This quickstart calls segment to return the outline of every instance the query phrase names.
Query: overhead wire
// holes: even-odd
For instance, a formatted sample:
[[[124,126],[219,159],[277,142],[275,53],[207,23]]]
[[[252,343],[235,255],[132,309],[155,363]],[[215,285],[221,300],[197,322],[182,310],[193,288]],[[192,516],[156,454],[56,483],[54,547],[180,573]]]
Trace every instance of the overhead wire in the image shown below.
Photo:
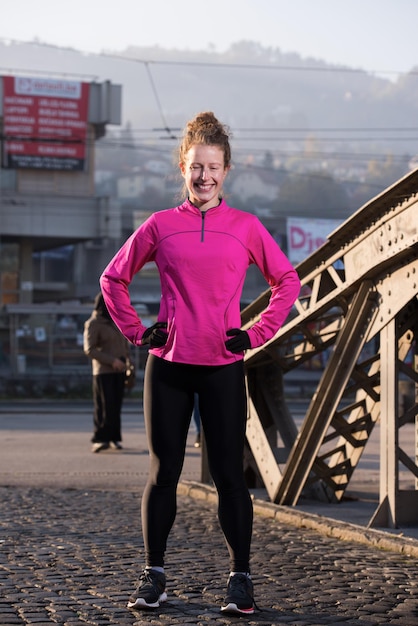
[[[111,52],[90,52],[43,42],[35,41],[24,41],[0,37],[0,43],[8,45],[12,44],[25,45],[54,48],[67,51],[81,54],[88,57],[91,56],[101,57],[143,64],[191,66],[246,69],[262,69],[276,71],[305,71],[318,72],[357,73],[375,75],[394,75],[398,76],[409,75],[413,76],[418,74],[418,69],[414,68],[408,71],[400,70],[376,69],[353,68],[342,65],[324,65],[315,66],[311,65],[281,65],[270,63],[241,63],[194,60],[164,59],[144,59]],[[36,70],[26,70],[32,72],[36,72]],[[46,73],[42,70],[40,70],[39,73]]]
[[[163,112],[161,102],[156,85],[150,70],[150,65],[205,67],[221,69],[243,69],[247,70],[292,71],[331,72],[349,73],[401,75],[399,72],[379,70],[367,71],[360,68],[351,68],[340,66],[310,66],[288,65],[261,64],[255,63],[220,63],[204,61],[176,60],[160,60],[138,59],[117,55],[110,55],[111,57],[144,64],[146,70],[150,81],[151,86],[163,124],[163,129],[171,139],[178,139],[173,135],[174,129],[170,127]],[[411,70],[407,75],[418,75],[418,70]],[[100,55],[108,57],[108,53]]]
[[[163,128],[141,129],[128,129],[132,136],[136,133],[153,133],[149,140],[155,140],[154,132],[165,132],[164,136],[157,139],[178,139],[179,128],[171,127],[166,118],[157,86],[150,65],[206,67],[214,67],[218,69],[232,69],[293,71],[330,72],[377,74],[418,75],[418,69],[407,72],[399,72],[384,70],[366,70],[359,68],[352,68],[341,66],[313,66],[285,65],[253,63],[240,63],[181,60],[167,60],[137,59],[133,57],[110,53],[84,53],[80,51],[69,49],[72,51],[84,54],[141,64],[144,66],[156,104],[158,112],[163,124]],[[381,127],[351,128],[298,128],[258,127],[244,128],[238,127],[233,129],[233,133],[311,133],[319,133],[340,132],[344,133],[363,132],[373,133],[378,132],[417,132],[418,128],[414,127],[385,128]],[[418,137],[354,137],[313,137],[313,141],[341,143],[345,141],[350,142],[417,141]],[[294,142],[307,141],[308,137],[298,137],[292,136],[280,137],[252,136],[250,137],[233,137],[234,142],[258,141],[269,142]],[[321,155],[330,158],[336,158],[337,154],[318,151],[299,154],[305,158]],[[345,153],[337,158],[349,158],[364,159],[366,155],[355,153]],[[36,45],[61,48],[50,44],[44,44],[37,42],[16,42],[14,43]],[[112,146],[122,146],[119,138],[119,144],[112,141]],[[297,152],[286,151],[286,153],[295,156]],[[395,157],[405,159],[404,155],[391,155]],[[374,154],[372,158],[382,157]],[[0,38],[0,42],[5,42],[4,38]]]
[[[213,67],[223,69],[249,69],[275,71],[298,71],[350,73],[355,73],[377,75],[418,75],[418,69],[412,69],[407,72],[405,71],[378,69],[366,70],[362,68],[355,68],[339,65],[321,65],[317,66],[307,65],[279,65],[271,63],[254,63],[226,62],[222,61],[218,62],[212,61],[167,59],[144,59],[107,52],[99,53],[85,53],[91,55],[144,64],[165,65],[169,66],[178,65],[178,66]]]
[[[169,136],[173,130],[168,124],[164,114],[157,88],[150,69],[150,65],[204,67],[224,69],[266,70],[270,71],[323,72],[328,73],[332,72],[343,73],[357,73],[368,75],[394,75],[401,76],[405,75],[412,76],[418,75],[418,69],[412,69],[408,72],[391,70],[366,70],[362,68],[354,68],[338,65],[321,65],[317,66],[309,65],[282,65],[270,63],[242,63],[220,62],[196,60],[162,59],[158,60],[154,59],[144,59],[107,52],[95,53],[91,53],[79,50],[64,48],[65,49],[88,56],[93,56],[114,59],[143,65],[147,73],[160,116],[163,122],[164,129]],[[15,43],[20,45],[24,44],[56,48],[62,50],[63,48],[52,44],[48,44],[40,42],[27,42],[15,40],[10,40],[3,37],[0,42],[9,44],[10,42]]]

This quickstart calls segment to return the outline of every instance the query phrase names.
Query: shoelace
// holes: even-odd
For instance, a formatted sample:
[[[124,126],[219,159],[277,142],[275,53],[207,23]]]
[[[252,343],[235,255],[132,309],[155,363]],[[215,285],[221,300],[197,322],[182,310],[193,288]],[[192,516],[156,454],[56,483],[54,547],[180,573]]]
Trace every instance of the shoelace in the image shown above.
[[[140,583],[145,583],[150,586],[154,589],[155,587],[159,588],[159,582],[157,577],[153,577],[150,571],[151,570],[144,570],[140,578]]]
[[[235,575],[230,578],[229,586],[231,591],[235,594],[243,598],[247,597],[249,595],[248,590],[248,584],[245,575]]]
[[[141,583],[143,581],[150,584],[153,584],[153,580],[150,574],[149,570],[145,570],[142,574],[140,579]]]

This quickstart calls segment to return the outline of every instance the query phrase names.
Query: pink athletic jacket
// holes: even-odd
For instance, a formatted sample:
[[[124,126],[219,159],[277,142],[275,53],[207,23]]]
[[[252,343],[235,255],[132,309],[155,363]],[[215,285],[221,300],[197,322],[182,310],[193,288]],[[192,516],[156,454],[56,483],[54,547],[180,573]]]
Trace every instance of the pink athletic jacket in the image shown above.
[[[285,320],[299,293],[300,283],[297,273],[277,244],[255,215],[229,207],[223,199],[218,206],[202,212],[187,200],[181,206],[154,213],[132,234],[107,266],[100,279],[101,288],[110,314],[123,334],[135,345],[141,345],[141,337],[146,329],[130,302],[128,287],[133,277],[147,262],[154,261],[158,267],[161,283],[161,299],[158,321],[167,322],[168,342],[161,348],[152,348],[150,352],[169,361],[200,365],[224,365],[242,359],[244,354],[233,354],[225,348],[226,330],[240,327],[240,300],[247,269],[253,263],[258,266],[271,288],[271,296],[268,307],[262,314],[260,320],[247,331],[253,348],[261,345],[273,337]]]

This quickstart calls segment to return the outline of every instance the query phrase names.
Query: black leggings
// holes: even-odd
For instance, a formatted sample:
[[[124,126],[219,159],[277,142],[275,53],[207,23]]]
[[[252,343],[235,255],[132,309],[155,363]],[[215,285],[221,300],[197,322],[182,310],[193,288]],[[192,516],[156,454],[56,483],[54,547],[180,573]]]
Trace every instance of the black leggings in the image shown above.
[[[144,388],[144,412],[150,455],[150,473],[142,498],[142,524],[147,566],[163,566],[167,540],[176,516],[176,491],[183,465],[188,431],[193,410],[194,392],[198,393],[201,418],[207,449],[210,472],[218,492],[218,517],[229,550],[231,571],[248,572],[253,515],[252,502],[244,480],[243,462],[246,422],[246,398],[243,361],[224,366],[199,366],[174,363],[149,355],[145,369]]]

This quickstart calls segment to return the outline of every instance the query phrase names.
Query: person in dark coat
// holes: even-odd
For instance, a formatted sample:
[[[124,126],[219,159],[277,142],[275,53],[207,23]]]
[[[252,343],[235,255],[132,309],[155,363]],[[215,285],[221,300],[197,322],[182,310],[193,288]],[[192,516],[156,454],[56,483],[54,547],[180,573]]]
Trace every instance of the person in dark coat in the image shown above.
[[[109,314],[101,292],[95,297],[94,309],[90,318],[85,322],[84,329],[83,344],[84,352],[92,361],[92,386],[94,406],[94,431],[92,439],[92,452],[97,453],[110,447],[116,449],[122,449],[121,420],[121,413],[124,394],[126,362],[129,355],[129,343],[114,324]]]

